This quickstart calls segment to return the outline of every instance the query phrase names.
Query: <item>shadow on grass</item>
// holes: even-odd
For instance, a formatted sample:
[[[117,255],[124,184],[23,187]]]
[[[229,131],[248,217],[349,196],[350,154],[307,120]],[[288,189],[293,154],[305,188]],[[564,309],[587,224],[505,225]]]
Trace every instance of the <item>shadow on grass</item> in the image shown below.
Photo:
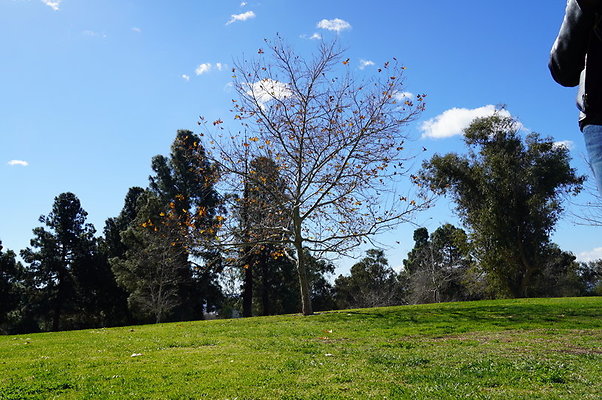
[[[602,298],[578,298],[572,303],[565,300],[557,303],[552,299],[539,299],[509,300],[505,302],[472,302],[439,304],[423,306],[408,306],[355,310],[346,310],[327,314],[329,319],[337,321],[370,321],[370,325],[382,329],[392,328],[402,325],[439,330],[440,329],[458,332],[469,330],[494,329],[597,329],[602,328]]]

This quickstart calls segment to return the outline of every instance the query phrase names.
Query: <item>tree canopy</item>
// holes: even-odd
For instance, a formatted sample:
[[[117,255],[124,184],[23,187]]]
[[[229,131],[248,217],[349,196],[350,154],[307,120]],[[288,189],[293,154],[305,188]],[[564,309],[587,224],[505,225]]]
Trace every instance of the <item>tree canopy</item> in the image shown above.
[[[527,297],[546,261],[550,244],[550,236],[563,210],[563,199],[566,194],[576,194],[581,188],[584,179],[570,165],[569,151],[566,147],[555,144],[551,138],[542,139],[537,133],[528,133],[523,141],[520,124],[516,120],[497,114],[490,117],[476,119],[465,131],[464,139],[469,151],[467,155],[449,154],[436,156],[422,165],[421,180],[436,193],[449,195],[455,203],[457,213],[468,228],[479,264],[487,273],[491,286],[498,294],[519,297]]]

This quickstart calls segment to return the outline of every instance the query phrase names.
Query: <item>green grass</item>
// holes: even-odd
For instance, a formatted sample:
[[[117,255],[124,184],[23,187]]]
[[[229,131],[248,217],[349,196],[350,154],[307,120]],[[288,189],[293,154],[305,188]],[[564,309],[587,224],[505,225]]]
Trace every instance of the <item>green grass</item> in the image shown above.
[[[0,337],[0,399],[352,399],[602,399],[602,298],[567,298],[490,301],[338,311],[307,317],[296,315],[230,320],[205,321],[106,329]]]

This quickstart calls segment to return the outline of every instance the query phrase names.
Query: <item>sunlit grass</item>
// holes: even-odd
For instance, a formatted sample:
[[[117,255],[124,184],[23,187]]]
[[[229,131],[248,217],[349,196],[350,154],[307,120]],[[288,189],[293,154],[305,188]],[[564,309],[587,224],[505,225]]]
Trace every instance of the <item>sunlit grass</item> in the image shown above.
[[[120,328],[0,337],[0,399],[343,399],[347,398],[412,399],[600,399],[602,391],[602,298],[578,298],[574,299],[540,299],[491,301],[339,311],[304,317],[299,315],[178,323]]]

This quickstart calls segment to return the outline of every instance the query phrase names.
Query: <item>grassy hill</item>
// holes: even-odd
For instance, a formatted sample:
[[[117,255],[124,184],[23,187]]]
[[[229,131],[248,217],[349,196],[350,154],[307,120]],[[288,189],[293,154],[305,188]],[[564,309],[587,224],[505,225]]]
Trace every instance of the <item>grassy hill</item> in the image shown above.
[[[387,399],[602,399],[602,298],[563,298],[490,301],[338,311],[307,317],[296,315],[180,323],[0,337],[0,399]]]

